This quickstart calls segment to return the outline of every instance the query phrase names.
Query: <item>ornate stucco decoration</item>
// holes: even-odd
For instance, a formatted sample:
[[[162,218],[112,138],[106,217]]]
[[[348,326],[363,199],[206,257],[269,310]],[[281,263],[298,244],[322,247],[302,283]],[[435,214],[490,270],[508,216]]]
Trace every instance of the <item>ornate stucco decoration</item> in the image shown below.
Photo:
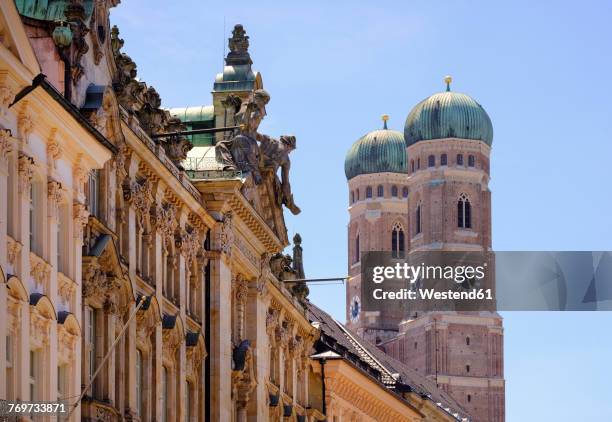
[[[131,154],[131,152],[127,146],[124,142],[120,142],[118,146],[118,150],[113,159],[117,174],[116,173],[118,184],[120,185],[122,184],[128,173],[125,167],[126,162]]]
[[[169,252],[174,238],[174,234],[177,225],[176,210],[175,206],[169,203],[153,206],[151,212],[151,223],[154,229],[159,232],[162,237],[164,249]]]
[[[189,270],[196,262],[197,255],[200,248],[200,237],[198,233],[195,229],[191,227],[187,227],[184,231],[183,229],[182,237],[181,252],[185,258],[186,264],[186,268]]]
[[[138,345],[146,350],[150,350],[151,346],[151,337],[155,331],[156,327],[162,322],[155,310],[151,306],[145,311],[141,310],[136,314],[137,339]]]
[[[20,255],[22,248],[22,244],[8,236],[8,246],[7,248],[8,262],[11,266],[15,267],[17,263],[17,260]]]
[[[233,215],[234,214],[230,211],[223,213],[223,218],[221,223],[221,227],[219,233],[219,247],[221,252],[225,253],[228,257],[231,256],[232,248],[234,241],[234,236],[232,224]]]
[[[47,184],[48,203],[50,208],[50,214],[57,218],[58,214],[59,207],[62,201],[64,190],[60,182],[53,180],[49,180]]]
[[[164,329],[162,334],[163,348],[164,360],[171,362],[175,362],[176,351],[184,339],[179,328],[175,326],[174,328],[170,329]]]
[[[161,108],[161,98],[155,89],[136,79],[137,73],[136,63],[126,54],[120,51],[124,44],[123,40],[119,38],[119,30],[115,25],[111,31],[111,45],[117,70],[113,83],[113,87],[117,95],[118,100],[121,105],[136,116],[141,127],[149,136],[158,134],[179,132],[186,130],[186,126],[178,118],[172,117],[168,111]],[[180,163],[186,159],[187,153],[193,146],[184,136],[177,135],[161,138],[160,141],[166,155],[176,166],[180,168]]]
[[[240,371],[233,371],[232,375],[233,387],[236,393],[237,402],[239,409],[246,409],[250,396],[250,395],[255,388],[257,384],[255,372],[255,358],[250,347],[248,347],[245,352],[244,363],[244,368]]]
[[[87,179],[88,172],[84,162],[82,152],[77,155],[76,161],[73,167],[73,178],[74,182],[73,186],[76,193],[80,196],[84,196],[84,185]]]
[[[229,47],[230,51],[226,60],[227,65],[232,65],[253,64],[248,51],[249,47],[249,36],[246,35],[243,25],[237,23],[232,32],[232,36],[229,40]]]
[[[8,160],[8,158],[13,149],[10,130],[6,129],[0,129],[0,161],[6,163]]]
[[[75,348],[77,340],[79,336],[79,332],[72,332],[67,329],[62,325],[59,325],[58,333],[59,357],[67,363],[71,363],[75,361]]]
[[[82,292],[83,298],[96,297],[102,297],[106,294],[107,278],[97,260],[84,265],[82,276],[83,281]]]
[[[34,120],[31,113],[25,104],[20,111],[18,116],[17,123],[19,134],[24,144],[27,145],[29,142],[29,136],[32,132],[34,128]]]
[[[51,322],[51,320],[42,315],[37,311],[33,309],[30,315],[30,337],[33,342],[38,345],[46,347],[49,343],[49,333]]]
[[[38,256],[31,252],[30,253],[30,274],[33,280],[38,284],[45,287],[48,287],[49,278],[51,270],[51,265]]]
[[[72,33],[72,42],[70,62],[71,70],[71,76],[73,84],[76,85],[84,74],[84,68],[81,62],[84,55],[89,51],[89,47],[86,41],[86,35],[88,34],[89,30],[85,24],[85,10],[83,5],[80,1],[71,0],[70,4],[66,6],[65,13],[67,21],[69,22]]]
[[[153,202],[152,185],[148,180],[143,180],[145,181],[132,183],[130,187],[131,191],[127,198],[129,203],[133,205],[137,213],[139,226],[144,228],[148,221],[150,208]],[[125,194],[123,198],[126,198]]]
[[[66,276],[64,275],[58,274],[58,293],[63,300],[67,303],[71,303],[73,295],[76,290],[76,283]]]
[[[264,296],[267,290],[267,282],[271,279],[272,273],[270,267],[270,261],[273,254],[267,253],[263,253],[260,258],[260,273],[255,286],[257,291],[260,296]]]
[[[89,216],[89,212],[84,204],[80,203],[74,203],[73,206],[74,235],[75,238],[79,239],[83,239],[83,230],[88,221]]]
[[[49,171],[54,171],[57,167],[57,161],[61,156],[61,148],[57,139],[57,129],[53,128],[50,133],[49,137],[47,141],[47,159]]]
[[[120,316],[127,310],[122,307],[118,297],[120,294],[121,284],[121,280],[112,274],[106,273],[105,268],[109,268],[107,263],[101,263],[97,258],[91,258],[84,261],[82,279],[83,279],[82,294],[84,299],[95,300],[103,304],[105,312],[108,314]]]
[[[246,312],[245,307],[249,289],[248,286],[248,280],[243,277],[240,273],[233,278],[232,287],[235,299],[234,306],[235,316],[236,314],[235,323],[236,324],[234,333],[237,341],[245,340],[245,324],[246,326],[245,316]]]
[[[89,30],[91,34],[94,62],[96,65],[100,65],[101,60],[104,56],[104,48],[109,37],[108,30],[109,26],[108,11],[108,2],[105,0],[95,0],[95,8],[90,19]],[[114,1],[110,3],[116,3]]]
[[[198,341],[196,345],[191,345],[187,344],[186,352],[187,358],[187,368],[186,373],[193,379],[197,379],[203,360],[207,355],[203,340],[201,335],[198,335]]]
[[[14,90],[10,87],[6,85],[2,85],[0,88],[0,115],[5,116],[7,115],[9,105],[10,105],[14,98],[15,94]]]
[[[27,192],[30,188],[31,183],[34,172],[34,159],[29,156],[24,154],[20,154],[18,160],[18,189],[21,194]]]

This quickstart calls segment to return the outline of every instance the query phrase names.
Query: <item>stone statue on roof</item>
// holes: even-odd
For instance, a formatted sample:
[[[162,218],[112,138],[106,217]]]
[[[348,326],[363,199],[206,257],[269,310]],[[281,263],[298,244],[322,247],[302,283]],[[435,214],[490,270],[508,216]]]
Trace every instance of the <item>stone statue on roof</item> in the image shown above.
[[[265,135],[257,135],[260,142],[260,149],[262,157],[261,162],[263,167],[271,168],[275,177],[275,186],[276,196],[280,204],[284,204],[295,216],[301,212],[300,208],[295,204],[291,190],[289,178],[291,164],[289,154],[296,149],[296,140],[295,136],[284,135],[278,140]],[[281,179],[279,180],[277,173],[279,167],[281,170]]]
[[[234,125],[239,126],[238,133],[231,137],[217,142],[215,149],[216,158],[223,166],[224,170],[238,170],[252,175],[254,183],[258,185],[263,181],[262,172],[265,168],[272,178],[271,182],[278,205],[284,204],[293,214],[297,214],[301,211],[294,201],[289,180],[289,176],[291,163],[289,155],[296,147],[296,137],[286,135],[276,139],[258,132],[259,126],[266,114],[266,106],[270,100],[270,95],[264,89],[259,89],[254,92],[249,100],[241,103],[231,96],[224,101],[224,105],[234,117]],[[281,171],[281,179],[277,174],[279,167]]]
[[[249,37],[241,24],[236,24],[232,32],[232,37],[228,41],[230,51],[226,59],[226,65],[236,65],[253,64],[248,51],[249,45]]]
[[[255,183],[259,185],[262,181],[262,177],[260,171],[260,151],[257,141],[259,135],[257,131],[261,122],[266,114],[265,106],[269,102],[270,96],[265,90],[261,89],[254,92],[251,98],[247,101],[240,104],[240,107],[234,115],[234,124],[239,127],[238,133],[231,138],[222,140],[216,144],[215,152],[218,161],[221,162],[226,170],[239,170],[251,174]],[[228,105],[235,105],[233,101],[228,100]]]

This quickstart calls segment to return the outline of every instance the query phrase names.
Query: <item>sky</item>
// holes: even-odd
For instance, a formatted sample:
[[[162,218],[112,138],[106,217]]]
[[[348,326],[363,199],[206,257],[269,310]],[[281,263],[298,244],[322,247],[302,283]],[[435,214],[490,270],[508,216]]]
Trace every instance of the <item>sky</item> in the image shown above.
[[[118,25],[125,43],[123,50],[138,64],[138,76],[159,91],[164,107],[210,104],[214,74],[221,71],[225,46],[234,23],[242,23],[250,36],[251,56],[271,97],[260,132],[276,136],[294,134],[299,147],[292,155],[291,181],[295,199],[303,212],[295,217],[286,212],[289,234],[302,234],[306,274],[311,277],[344,276],[347,272],[348,191],[343,166],[347,149],[364,133],[382,127],[381,114],[390,114],[389,127],[401,131],[410,109],[427,96],[444,89],[443,76],[453,75],[452,90],[470,94],[489,112],[495,131],[491,161],[494,250],[611,250],[612,103],[608,94],[612,85],[610,42],[612,35],[612,1],[516,1],[510,2],[465,0],[431,1],[245,1],[218,2],[185,0],[173,3],[160,0],[125,0],[111,13],[111,22]],[[505,363],[507,422],[598,420],[612,420],[612,365],[612,313],[505,312]],[[344,322],[344,286],[311,286],[310,300]]]

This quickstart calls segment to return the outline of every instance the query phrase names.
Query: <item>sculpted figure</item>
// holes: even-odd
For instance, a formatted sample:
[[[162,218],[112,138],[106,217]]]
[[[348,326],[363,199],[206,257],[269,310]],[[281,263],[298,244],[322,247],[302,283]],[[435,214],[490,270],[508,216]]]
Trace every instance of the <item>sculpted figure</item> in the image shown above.
[[[276,178],[276,188],[278,192],[278,199],[295,215],[299,214],[301,211],[294,201],[289,180],[289,173],[291,164],[289,154],[296,149],[296,140],[295,136],[281,136],[280,140],[275,139],[264,135],[257,135],[261,145],[261,149],[263,166],[272,168],[275,175],[280,166],[282,182]]]
[[[217,142],[215,146],[215,153],[217,161],[223,164],[223,170],[236,170],[236,166],[231,155],[232,137],[226,134],[222,140]],[[227,116],[230,112],[232,119],[231,124],[235,126],[238,124],[236,120],[236,115],[240,109],[242,102],[238,97],[230,94],[226,99],[222,101],[225,111],[224,125],[228,126]]]
[[[266,90],[261,89],[254,92],[253,96],[249,101],[242,103],[237,113],[235,113],[235,124],[240,126],[239,133],[230,140],[218,143],[215,150],[217,159],[224,164],[224,169],[237,169],[251,173],[256,184],[261,183],[262,179],[259,169],[260,156],[257,141],[257,130],[266,113],[265,106],[269,101],[270,97]],[[230,154],[226,154],[229,150]]]

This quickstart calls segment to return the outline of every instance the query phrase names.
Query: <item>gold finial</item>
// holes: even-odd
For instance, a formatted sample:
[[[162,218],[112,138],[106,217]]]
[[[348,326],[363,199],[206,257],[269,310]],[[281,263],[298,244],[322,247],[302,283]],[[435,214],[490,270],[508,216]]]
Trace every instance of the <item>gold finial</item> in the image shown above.
[[[448,75],[446,77],[445,75],[444,82],[446,83],[447,87],[446,86],[446,91],[450,91],[450,85],[452,82],[452,76]]]
[[[384,123],[384,129],[387,129],[387,122],[389,119],[389,115],[385,114],[383,114],[382,117],[381,117]]]

